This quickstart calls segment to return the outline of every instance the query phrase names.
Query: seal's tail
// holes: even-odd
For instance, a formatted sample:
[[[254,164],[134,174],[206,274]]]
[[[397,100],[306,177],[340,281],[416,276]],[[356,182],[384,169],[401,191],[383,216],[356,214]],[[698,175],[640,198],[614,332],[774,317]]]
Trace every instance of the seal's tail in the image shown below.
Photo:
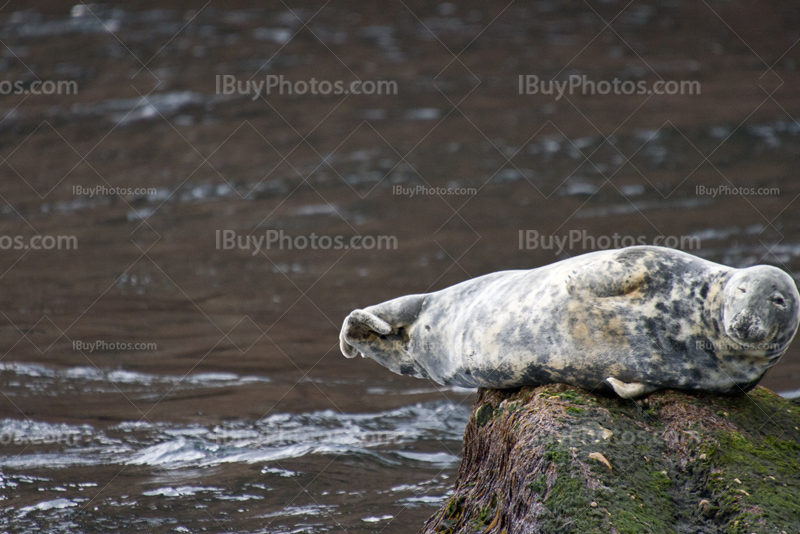
[[[392,326],[374,314],[361,310],[355,310],[348,315],[343,324],[340,334],[340,348],[344,356],[350,358],[357,356],[359,352],[353,343],[367,339],[373,335],[388,335],[392,330]]]

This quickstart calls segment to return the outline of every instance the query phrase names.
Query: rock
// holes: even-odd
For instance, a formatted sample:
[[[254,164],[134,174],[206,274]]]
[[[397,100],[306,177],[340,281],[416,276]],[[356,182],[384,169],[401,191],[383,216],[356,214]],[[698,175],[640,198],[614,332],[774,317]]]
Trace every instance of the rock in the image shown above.
[[[639,403],[596,395],[574,387],[558,384],[517,390],[480,390],[465,433],[463,457],[453,493],[427,522],[420,533],[620,533],[682,533],[690,534],[800,532],[800,406],[761,387],[737,398],[669,391],[657,392]]]

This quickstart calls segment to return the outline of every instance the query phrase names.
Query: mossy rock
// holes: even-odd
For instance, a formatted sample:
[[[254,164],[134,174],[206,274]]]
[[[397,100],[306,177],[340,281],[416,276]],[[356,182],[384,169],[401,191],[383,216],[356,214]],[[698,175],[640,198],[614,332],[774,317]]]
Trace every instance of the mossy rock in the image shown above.
[[[800,533],[800,405],[759,387],[744,396],[728,397],[672,391],[661,391],[639,402],[595,395],[578,388],[559,384],[516,390],[480,390],[465,433],[463,457],[453,494],[425,525],[421,533],[581,533],[641,534],[646,533],[707,534]]]

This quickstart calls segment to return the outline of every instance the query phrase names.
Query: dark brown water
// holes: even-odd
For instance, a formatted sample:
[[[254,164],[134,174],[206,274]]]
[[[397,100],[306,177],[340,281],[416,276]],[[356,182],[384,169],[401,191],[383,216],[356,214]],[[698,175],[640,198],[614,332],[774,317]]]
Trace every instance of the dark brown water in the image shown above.
[[[7,94],[0,96],[0,396],[0,529],[23,532],[414,532],[446,497],[456,473],[472,392],[393,375],[372,361],[343,359],[336,338],[348,311],[404,294],[430,291],[499,269],[531,268],[603,247],[662,240],[711,260],[738,267],[767,262],[794,274],[800,266],[797,163],[800,150],[799,3],[777,2],[755,5],[739,2],[568,2],[427,4],[422,2],[261,4],[211,3],[191,8],[172,2],[133,2],[76,7],[54,2],[8,3],[0,11],[2,82],[76,81],[78,94]],[[580,74],[592,81],[700,81],[701,94],[519,94],[519,75],[561,80]],[[297,82],[396,81],[396,94],[296,94]],[[762,384],[787,395],[800,389],[800,348],[795,344]],[[223,75],[259,83],[282,74],[294,94],[216,94]],[[23,248],[36,235],[76,238],[52,249]],[[229,233],[241,239],[279,239],[267,246],[224,249]],[[362,235],[362,248],[335,246],[337,235],[343,245]],[[450,189],[454,194],[426,194],[418,188]],[[701,188],[730,188],[713,196]]]

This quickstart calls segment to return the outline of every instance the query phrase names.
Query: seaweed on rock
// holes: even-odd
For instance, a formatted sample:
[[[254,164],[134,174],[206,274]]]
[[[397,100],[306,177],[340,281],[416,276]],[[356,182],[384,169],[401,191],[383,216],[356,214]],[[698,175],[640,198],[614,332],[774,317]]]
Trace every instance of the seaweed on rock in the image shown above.
[[[480,390],[465,433],[463,457],[453,494],[423,528],[421,533],[618,533],[739,534],[800,532],[800,406],[760,387],[743,396],[729,397],[668,391],[657,392],[640,403],[596,395],[572,386],[558,384],[515,390]]]

